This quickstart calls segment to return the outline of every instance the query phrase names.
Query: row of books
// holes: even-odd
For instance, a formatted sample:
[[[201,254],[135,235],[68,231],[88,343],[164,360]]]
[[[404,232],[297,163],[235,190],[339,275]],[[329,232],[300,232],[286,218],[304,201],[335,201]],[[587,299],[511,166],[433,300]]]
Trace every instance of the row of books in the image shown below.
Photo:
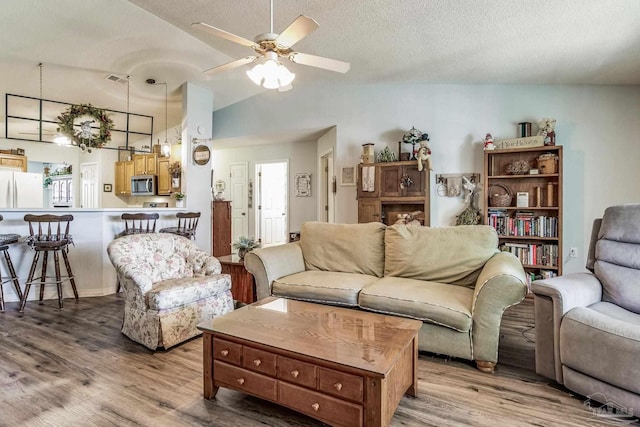
[[[516,256],[523,264],[539,266],[557,267],[559,260],[558,245],[548,244],[531,244],[507,242],[501,245],[500,249],[503,251],[510,252]]]
[[[494,227],[497,231],[499,235],[508,236],[552,237],[558,237],[558,217],[541,216],[536,216],[531,212],[525,211],[517,212],[512,216],[501,210],[488,210],[488,224]]]

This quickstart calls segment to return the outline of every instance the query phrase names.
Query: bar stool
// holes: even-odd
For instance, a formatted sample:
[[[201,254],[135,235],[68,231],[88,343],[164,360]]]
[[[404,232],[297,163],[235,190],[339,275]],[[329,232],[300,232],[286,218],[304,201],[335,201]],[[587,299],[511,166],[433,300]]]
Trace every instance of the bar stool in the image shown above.
[[[120,237],[126,235],[135,234],[154,233],[156,229],[156,221],[159,217],[158,213],[149,214],[143,213],[135,213],[131,214],[125,213],[121,215],[121,219],[125,221],[125,229],[123,232],[119,233],[117,237]]]
[[[24,221],[28,222],[30,235],[27,239],[27,243],[35,252],[28,278],[25,284],[25,290],[22,296],[19,311],[23,313],[31,285],[39,281],[40,286],[39,300],[41,304],[44,296],[44,286],[48,283],[55,283],[57,287],[59,308],[63,309],[63,302],[62,283],[68,280],[71,284],[75,299],[79,300],[78,294],[68,257],[68,246],[72,241],[72,237],[69,233],[70,229],[70,223],[73,219],[73,215],[36,215],[28,214],[24,216]],[[55,272],[55,281],[48,280],[54,276],[47,276],[47,264],[49,252],[53,252]],[[66,268],[67,276],[61,276],[59,257],[61,252]],[[41,268],[41,276],[34,278],[38,262],[42,257]]]
[[[8,250],[10,244],[15,243],[20,239],[20,235],[16,234],[0,234],[0,250],[4,255],[4,257],[9,276],[0,276],[0,312],[4,312],[5,310],[3,291],[3,284],[10,282],[13,282],[16,292],[16,294],[21,301],[22,297],[22,293],[18,279]],[[0,222],[4,217],[0,214]]]
[[[178,221],[178,227],[169,227],[161,229],[159,233],[170,233],[180,235],[187,238],[191,239],[195,239],[195,233],[201,213],[199,212],[180,212],[176,214]]]

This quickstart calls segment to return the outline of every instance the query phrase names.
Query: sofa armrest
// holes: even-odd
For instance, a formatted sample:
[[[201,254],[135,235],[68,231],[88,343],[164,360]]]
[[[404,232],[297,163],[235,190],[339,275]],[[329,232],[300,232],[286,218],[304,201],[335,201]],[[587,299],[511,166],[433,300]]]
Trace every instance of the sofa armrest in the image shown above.
[[[523,267],[519,260],[511,254],[506,252],[498,252],[484,266],[476,282],[473,298],[472,313],[473,324],[472,329],[473,357],[476,361],[497,362],[501,319],[504,312],[508,307],[520,303],[525,297],[527,292],[526,277]]]
[[[299,241],[286,244],[253,250],[245,255],[244,260],[245,269],[254,276],[256,283],[256,295],[258,300],[265,298],[271,295],[271,289],[273,281],[282,277],[305,271],[305,265]]]
[[[590,273],[574,273],[549,279],[537,280],[532,283],[532,290],[535,296],[535,301],[536,349],[535,356],[537,373],[563,384],[562,368],[560,359],[559,336],[560,326],[563,315],[573,308],[588,306],[602,300],[602,286],[596,276]]]

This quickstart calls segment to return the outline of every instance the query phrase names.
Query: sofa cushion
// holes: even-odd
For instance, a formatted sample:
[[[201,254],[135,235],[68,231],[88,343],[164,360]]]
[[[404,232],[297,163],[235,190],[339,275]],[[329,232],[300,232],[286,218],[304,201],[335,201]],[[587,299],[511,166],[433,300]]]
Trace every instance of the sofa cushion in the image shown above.
[[[384,276],[392,276],[467,286],[474,286],[480,271],[489,258],[498,252],[498,240],[496,231],[492,226],[477,225],[442,227],[420,227],[401,225],[394,225],[387,228],[385,232],[385,263]]]
[[[385,225],[381,223],[353,224],[339,224],[315,222],[307,222],[302,225],[300,242],[307,270],[316,270],[365,274],[381,277],[384,269],[384,237]]]
[[[174,308],[187,305],[196,301],[203,300],[221,294],[231,289],[231,281],[229,275],[224,274],[220,275],[169,279],[154,283],[152,288],[146,295],[147,305],[150,310],[161,310]]]
[[[611,207],[606,209],[601,224],[595,249],[595,273],[603,285],[603,301],[608,301],[634,312],[640,314],[640,204],[630,204]]]
[[[471,309],[473,294],[473,289],[433,282],[395,277],[385,277],[362,289],[358,301],[361,308],[373,311],[417,319],[422,321],[441,325],[462,332],[468,332],[472,326]]]
[[[311,270],[286,276],[273,281],[272,294],[276,296],[285,297],[321,303],[326,303],[356,307],[358,303],[358,294],[362,288],[378,280],[375,276],[361,274],[323,271]]]
[[[620,388],[640,394],[640,357],[640,315],[633,313],[613,304],[605,302],[600,302],[588,307],[578,307],[571,310],[564,316],[560,328],[560,355],[562,364],[597,379]]]

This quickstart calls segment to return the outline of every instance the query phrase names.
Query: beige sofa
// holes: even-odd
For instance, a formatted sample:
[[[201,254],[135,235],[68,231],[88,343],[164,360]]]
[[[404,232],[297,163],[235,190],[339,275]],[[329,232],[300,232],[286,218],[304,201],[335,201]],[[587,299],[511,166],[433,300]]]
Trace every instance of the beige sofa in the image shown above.
[[[427,227],[396,225],[388,227],[380,223],[356,224],[334,224],[311,222],[303,225],[299,242],[254,250],[245,256],[245,267],[255,276],[258,299],[271,295],[315,302],[345,306],[418,319],[424,322],[419,335],[419,349],[475,361],[480,370],[492,372],[497,361],[500,323],[504,309],[523,300],[527,289],[523,267],[513,255],[499,251],[496,231],[490,226]]]

